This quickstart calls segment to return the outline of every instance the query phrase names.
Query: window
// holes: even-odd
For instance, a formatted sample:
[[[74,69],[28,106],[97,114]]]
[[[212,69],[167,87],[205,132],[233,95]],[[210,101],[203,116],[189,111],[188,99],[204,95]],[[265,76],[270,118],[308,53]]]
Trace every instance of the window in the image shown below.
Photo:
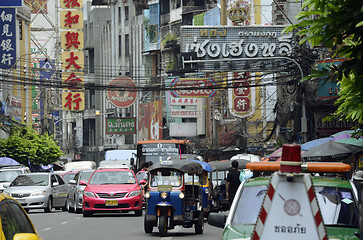
[[[125,14],[124,12],[125,16],[125,20],[128,21],[129,19],[129,7],[127,6],[125,6]]]
[[[28,218],[24,212],[19,205],[12,200],[3,200],[0,205],[0,214],[3,232],[6,240],[12,240],[15,234],[20,233],[31,233],[35,234],[35,231],[32,226]]]
[[[125,37],[125,55],[129,55],[129,34],[126,34]]]
[[[122,42],[121,41],[122,39],[120,34],[118,37],[118,46],[119,50],[118,48],[119,52],[118,50],[118,56],[121,57],[122,49]]]
[[[59,183],[59,185],[63,185],[65,183],[62,178],[58,175],[56,175],[56,177]]]
[[[118,7],[118,21],[120,24],[121,20],[121,13],[122,15],[121,11],[121,7]]]
[[[94,49],[89,49],[89,73],[95,73],[94,58]]]

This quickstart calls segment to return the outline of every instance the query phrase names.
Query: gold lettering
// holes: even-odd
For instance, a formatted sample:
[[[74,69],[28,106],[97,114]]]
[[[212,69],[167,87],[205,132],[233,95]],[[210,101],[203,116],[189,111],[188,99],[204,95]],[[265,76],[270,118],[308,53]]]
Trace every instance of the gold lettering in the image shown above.
[[[200,30],[200,36],[208,36],[208,31],[206,30]]]
[[[217,30],[210,30],[210,36],[217,36]]]

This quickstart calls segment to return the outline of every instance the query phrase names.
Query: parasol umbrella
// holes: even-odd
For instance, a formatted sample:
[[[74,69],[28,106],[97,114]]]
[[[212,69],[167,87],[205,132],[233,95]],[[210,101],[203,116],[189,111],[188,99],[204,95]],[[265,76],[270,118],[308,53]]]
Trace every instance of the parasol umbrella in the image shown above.
[[[0,157],[0,165],[19,165],[20,163],[15,160],[11,158],[5,157]]]
[[[350,134],[354,132],[354,130],[345,130],[340,132],[339,132],[332,135],[331,136],[332,138],[336,137],[340,135],[346,134]]]
[[[357,139],[355,138],[345,138],[337,140],[335,142],[347,144],[353,145],[361,147],[361,150],[363,150],[363,139],[362,137]]]
[[[325,138],[321,138],[310,141],[307,142],[301,145],[301,150],[303,151],[307,151],[322,144],[327,142],[331,140],[330,136]]]
[[[318,161],[316,162],[323,161],[332,161],[342,160],[349,156],[349,154],[355,153],[361,149],[361,147],[353,145],[335,142],[330,141],[313,148],[306,152],[302,154],[303,161]]]
[[[274,151],[274,152],[270,154],[270,158],[269,156],[270,161],[275,161],[282,156],[282,148],[280,148]]]

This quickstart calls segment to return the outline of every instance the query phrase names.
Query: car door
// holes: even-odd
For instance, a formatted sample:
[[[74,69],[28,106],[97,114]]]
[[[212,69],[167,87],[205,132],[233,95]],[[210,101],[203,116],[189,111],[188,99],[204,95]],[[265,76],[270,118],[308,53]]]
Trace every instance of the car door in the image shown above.
[[[81,171],[79,171],[75,176],[73,180],[75,180],[75,184],[74,182],[68,184],[68,197],[67,195],[69,203],[71,203],[73,207],[75,200],[75,196],[77,192],[77,187],[80,177]]]
[[[56,174],[54,174],[55,177],[58,183],[58,185],[53,187],[54,189],[54,194],[56,195],[57,199],[57,206],[61,206],[61,207],[65,206],[67,195],[68,184],[66,184],[60,176]]]

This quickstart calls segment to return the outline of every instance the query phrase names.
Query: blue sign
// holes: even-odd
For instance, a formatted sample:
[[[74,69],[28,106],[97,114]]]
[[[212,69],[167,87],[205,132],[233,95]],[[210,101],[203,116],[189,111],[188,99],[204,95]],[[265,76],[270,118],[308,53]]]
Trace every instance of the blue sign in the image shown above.
[[[15,8],[0,8],[0,27],[1,25],[0,32],[0,68],[12,68],[16,62],[16,19]]]
[[[335,98],[337,97],[340,90],[338,84],[337,86],[337,82],[328,80],[327,81],[326,77],[319,78],[318,94],[318,98]],[[337,66],[341,64],[345,59],[330,59],[328,60],[319,61],[317,65],[317,66],[320,71],[324,69],[325,68],[329,68],[333,66],[333,65]]]
[[[53,59],[50,63],[47,59],[40,59],[39,62],[40,74],[40,79],[42,80],[46,78],[46,79],[50,79],[54,73],[55,71],[55,67]]]
[[[23,6],[23,0],[1,0],[0,2],[0,6],[3,7],[19,7]]]

